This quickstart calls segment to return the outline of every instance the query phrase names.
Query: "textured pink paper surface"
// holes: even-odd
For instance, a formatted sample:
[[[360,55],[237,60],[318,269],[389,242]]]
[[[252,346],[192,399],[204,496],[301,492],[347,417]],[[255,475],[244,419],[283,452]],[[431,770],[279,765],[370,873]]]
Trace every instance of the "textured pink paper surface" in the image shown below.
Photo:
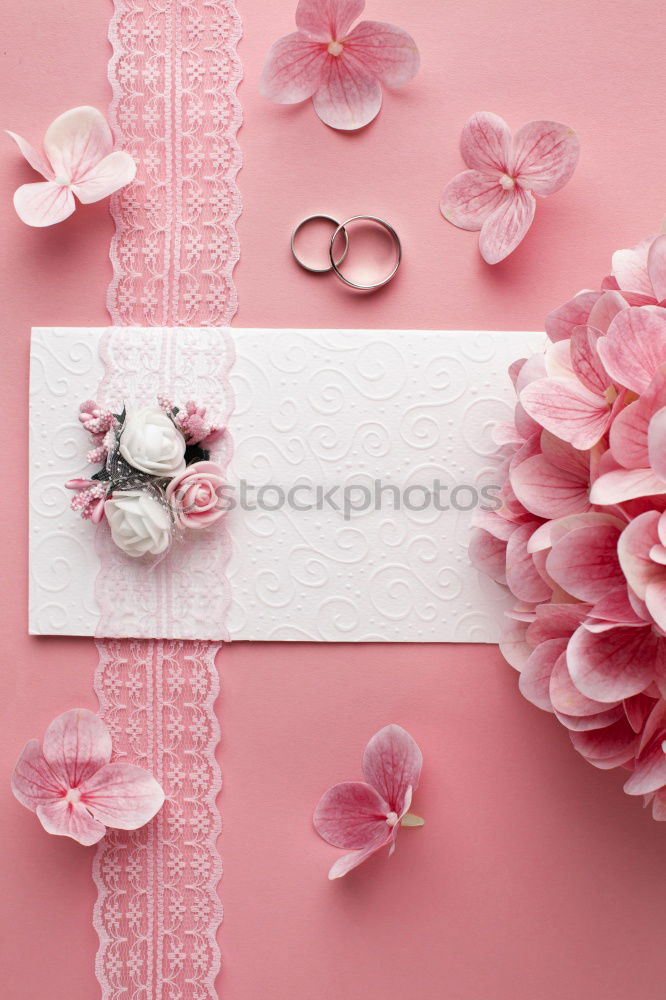
[[[223,652],[224,864],[221,993],[225,1000],[380,1000],[399,993],[431,1000],[661,1000],[666,972],[666,831],[621,794],[621,776],[596,773],[572,752],[565,733],[520,698],[513,674],[494,649],[475,647],[322,647],[239,644]],[[443,7],[440,0],[371,0],[366,13],[402,24],[422,46],[423,68],[413,85],[386,95],[383,113],[363,135],[339,136],[320,125],[310,107],[278,108],[258,97],[258,82],[265,52],[275,37],[291,30],[294,4],[244,0],[243,151],[238,325],[538,328],[546,311],[604,274],[610,252],[659,228],[664,207],[660,164],[666,155],[663,109],[666,65],[654,56],[654,41],[666,28],[666,13],[642,0],[607,4],[603,15],[572,0],[555,5],[508,0]],[[1,594],[0,749],[2,840],[3,991],[14,1000],[97,998],[91,852],[49,836],[8,794],[9,771],[24,741],[73,704],[93,708],[92,679],[97,654],[90,641],[27,638],[27,505],[20,486],[5,493],[0,535],[6,578]],[[4,470],[12,461],[12,483],[26,483],[28,329],[30,325],[107,324],[108,248],[113,229],[104,204],[89,206],[61,226],[39,233],[19,224],[10,203],[16,185],[34,178],[8,143],[0,148],[0,286],[2,291]],[[578,126],[584,150],[576,176],[562,193],[542,204],[527,239],[510,260],[491,271],[479,259],[475,237],[446,226],[437,209],[443,186],[462,167],[456,143],[465,118],[482,107],[502,113],[513,127],[533,117],[550,116]],[[0,80],[2,124],[36,140],[56,113],[83,102],[108,107],[106,31],[111,5],[87,0],[14,0],[5,15]],[[390,720],[408,727],[425,751],[425,768],[414,809],[427,818],[424,829],[404,831],[394,859],[377,858],[340,885],[325,881],[333,852],[310,828],[310,813],[321,792],[342,775],[355,776],[367,737]],[[383,213],[398,227],[406,248],[400,278],[378,297],[354,298],[336,283],[301,274],[288,256],[288,235],[296,219],[314,211]]]

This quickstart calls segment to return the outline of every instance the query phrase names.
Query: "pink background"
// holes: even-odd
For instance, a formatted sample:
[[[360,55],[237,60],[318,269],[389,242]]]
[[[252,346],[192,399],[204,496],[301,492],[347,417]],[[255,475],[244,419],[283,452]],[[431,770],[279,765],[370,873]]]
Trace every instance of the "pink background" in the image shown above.
[[[513,673],[493,647],[237,645],[222,651],[224,905],[222,995],[228,1000],[384,1000],[389,995],[441,1000],[661,1000],[666,976],[666,831],[621,793],[622,775],[596,772],[571,750],[566,732],[519,697]],[[239,0],[244,23],[243,150],[239,325],[538,329],[547,310],[604,274],[612,250],[659,229],[663,208],[665,62],[656,43],[666,29],[666,13],[656,1],[610,0],[601,8],[575,0],[493,0],[443,5],[441,0],[369,0],[368,16],[393,20],[413,33],[422,49],[423,69],[413,85],[387,96],[381,117],[361,135],[341,136],[321,126],[309,105],[283,110],[258,96],[258,80],[268,44],[291,29],[295,0]],[[15,1000],[93,998],[99,994],[93,970],[91,851],[47,835],[7,791],[11,766],[25,739],[41,733],[52,716],[74,705],[94,706],[91,679],[97,656],[92,642],[27,637],[26,499],[28,338],[30,325],[105,325],[111,227],[105,204],[90,206],[51,231],[28,230],[13,215],[11,191],[33,175],[7,140],[1,140],[0,165],[3,441],[5,480],[0,543],[7,574],[0,595],[0,807],[2,818],[3,995]],[[456,143],[465,117],[479,109],[498,111],[515,127],[532,118],[551,117],[570,123],[581,135],[583,158],[571,184],[549,202],[540,202],[533,231],[512,259],[492,270],[481,263],[474,237],[444,224],[437,207],[442,187],[461,166]],[[111,6],[104,0],[15,0],[4,9],[0,70],[1,124],[37,141],[55,114],[80,103],[108,107],[106,30]],[[359,776],[359,755],[369,735],[389,720],[403,723],[423,745],[426,764],[414,808],[427,818],[424,829],[405,831],[392,861],[379,857],[342,883],[329,884],[324,875],[336,854],[310,830],[310,813],[320,793],[335,780]],[[406,258],[399,278],[380,295],[359,299],[333,281],[298,272],[288,256],[288,235],[299,217],[320,210],[343,216],[367,211],[387,216],[403,237]]]

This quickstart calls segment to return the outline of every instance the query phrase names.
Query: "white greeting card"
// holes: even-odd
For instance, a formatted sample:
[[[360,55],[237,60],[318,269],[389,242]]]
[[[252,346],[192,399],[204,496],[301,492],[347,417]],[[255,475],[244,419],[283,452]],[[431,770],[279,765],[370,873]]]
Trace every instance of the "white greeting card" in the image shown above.
[[[38,634],[128,636],[161,638],[255,640],[496,642],[506,597],[502,589],[478,574],[466,556],[473,509],[494,502],[493,422],[511,419],[513,392],[507,373],[510,362],[543,349],[543,334],[475,331],[232,330],[39,328],[32,333],[30,417],[30,633]],[[109,404],[135,406],[151,403],[159,392],[208,404],[225,414],[233,453],[227,473],[229,510],[221,522],[173,544],[173,556],[150,570],[118,552],[109,566],[106,524],[95,527],[70,510],[66,480],[89,474],[85,456],[89,445],[77,422],[78,403],[101,395]]]

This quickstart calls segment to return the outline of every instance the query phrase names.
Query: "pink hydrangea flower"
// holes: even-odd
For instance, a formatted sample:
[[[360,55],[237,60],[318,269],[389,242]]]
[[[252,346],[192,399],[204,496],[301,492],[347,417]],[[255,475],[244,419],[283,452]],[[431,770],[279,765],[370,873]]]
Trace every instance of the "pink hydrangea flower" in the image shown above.
[[[321,798],[314,812],[314,825],[321,837],[333,846],[350,851],[334,863],[329,872],[329,880],[342,877],[385,846],[389,846],[389,854],[393,853],[400,826],[423,826],[423,820],[408,813],[413,793],[418,784],[422,766],[422,753],[412,737],[401,726],[389,725],[375,734],[369,742],[363,755],[362,766],[365,781],[345,782],[333,786]]]
[[[460,229],[480,231],[479,246],[482,257],[488,264],[496,264],[513,252],[525,236],[534,218],[536,203],[535,196],[545,197],[561,189],[570,180],[578,161],[580,149],[578,137],[568,126],[552,121],[533,121],[525,125],[512,137],[507,125],[500,116],[488,112],[478,112],[471,117],[464,127],[461,138],[461,154],[469,169],[455,176],[445,188],[440,207],[444,218]]]
[[[45,830],[51,834],[67,836],[87,846],[97,843],[105,834],[107,827],[126,830],[136,829],[144,825],[156,815],[164,801],[164,792],[152,775],[142,768],[123,762],[111,763],[112,745],[110,733],[99,717],[86,709],[76,709],[59,716],[48,726],[41,745],[37,739],[29,740],[16,765],[12,779],[12,790],[19,802],[36,813]]]
[[[8,133],[14,140],[28,163],[46,179],[42,182],[24,184],[14,194],[14,206],[21,220],[30,226],[45,227],[61,222],[75,211],[75,195],[83,205],[98,201],[112,194],[132,181],[136,173],[136,165],[129,153],[119,150],[114,151],[112,133],[104,116],[95,108],[83,106],[67,111],[54,120],[46,131],[43,142],[43,155],[31,146],[26,140],[12,132]]]
[[[574,748],[597,768],[624,767],[633,773],[624,787],[628,794],[644,796],[656,819],[666,820],[666,307],[666,237],[661,235],[613,255],[612,271],[599,290],[585,290],[548,316],[545,327],[552,341],[543,357],[512,365],[511,374],[518,398],[514,421],[497,428],[503,483],[500,510],[481,515],[469,552],[482,571],[508,586],[517,601],[504,626],[501,651],[520,674],[519,687],[526,699],[554,715],[569,731]]]
[[[340,130],[354,130],[364,127],[378,115],[382,101],[382,85],[399,86],[411,80],[418,70],[420,59],[416,44],[408,33],[389,23],[363,20],[352,29],[352,24],[363,12],[366,0],[299,0],[296,15],[297,31],[278,40],[268,53],[261,80],[261,93],[279,104],[293,104],[312,98],[316,113],[325,124]]]

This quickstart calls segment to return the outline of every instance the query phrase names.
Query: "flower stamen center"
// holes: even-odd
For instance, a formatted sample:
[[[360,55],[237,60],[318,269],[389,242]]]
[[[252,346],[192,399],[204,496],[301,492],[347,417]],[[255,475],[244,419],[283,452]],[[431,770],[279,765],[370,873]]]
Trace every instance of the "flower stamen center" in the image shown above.
[[[340,56],[343,50],[343,45],[339,41],[333,40],[328,44],[327,49],[328,53],[333,56],[336,57]]]
[[[386,818],[386,822],[389,827],[392,828],[396,826],[399,820],[398,814],[394,811],[392,811],[387,814]]]
[[[511,190],[515,185],[515,179],[507,174],[502,174],[499,179],[499,182],[502,188],[506,191]]]
[[[81,794],[78,788],[70,788],[67,792],[65,798],[66,802],[74,804],[80,802]]]

